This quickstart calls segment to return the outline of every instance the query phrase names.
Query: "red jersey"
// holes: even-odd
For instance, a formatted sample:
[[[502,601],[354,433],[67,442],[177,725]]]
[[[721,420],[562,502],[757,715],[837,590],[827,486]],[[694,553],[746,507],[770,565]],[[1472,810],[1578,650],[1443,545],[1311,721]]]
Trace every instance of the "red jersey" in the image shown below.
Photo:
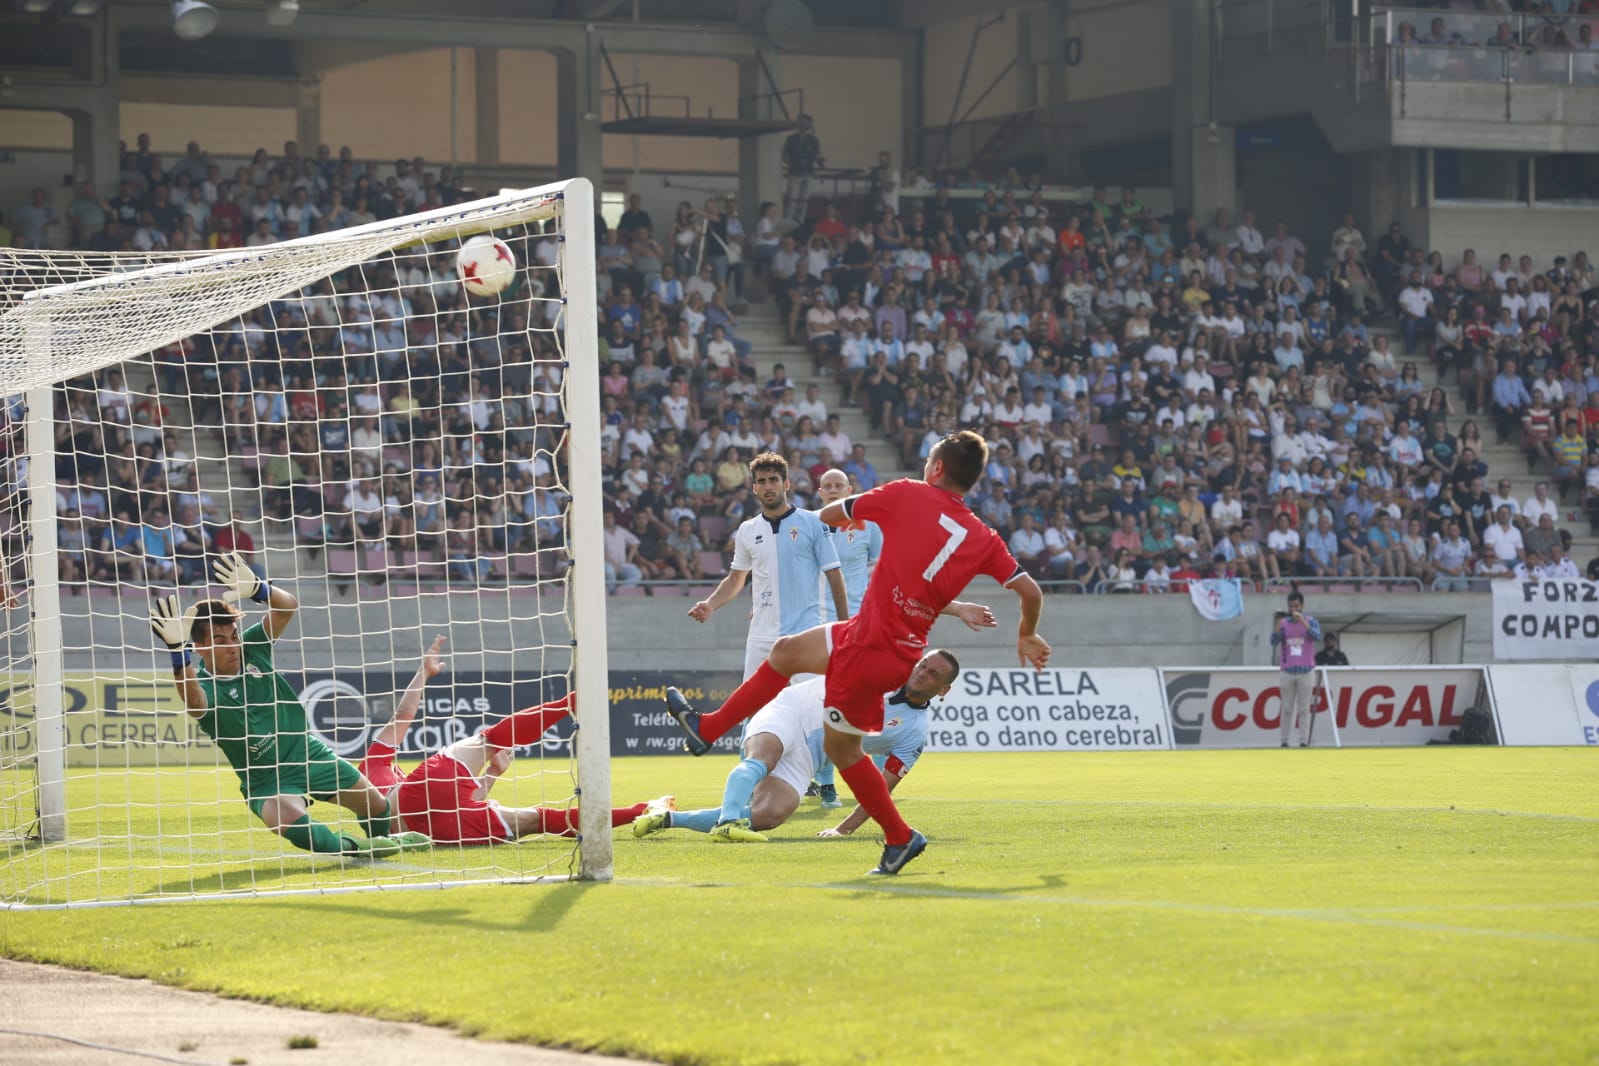
[[[987,574],[1005,586],[1024,573],[997,532],[970,511],[960,496],[918,480],[902,479],[886,483],[853,499],[848,506],[851,517],[876,522],[884,534],[884,548],[868,585],[855,624],[868,645],[906,657],[920,656],[927,645],[927,636],[938,615],[978,574]]]

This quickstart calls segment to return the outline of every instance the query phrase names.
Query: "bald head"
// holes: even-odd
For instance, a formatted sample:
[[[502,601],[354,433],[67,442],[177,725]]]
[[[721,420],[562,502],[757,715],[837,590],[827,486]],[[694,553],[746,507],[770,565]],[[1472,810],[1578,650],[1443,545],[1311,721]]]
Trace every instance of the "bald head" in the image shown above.
[[[830,503],[847,498],[850,494],[851,487],[848,475],[839,468],[831,468],[822,475],[817,484],[818,492],[824,503]]]

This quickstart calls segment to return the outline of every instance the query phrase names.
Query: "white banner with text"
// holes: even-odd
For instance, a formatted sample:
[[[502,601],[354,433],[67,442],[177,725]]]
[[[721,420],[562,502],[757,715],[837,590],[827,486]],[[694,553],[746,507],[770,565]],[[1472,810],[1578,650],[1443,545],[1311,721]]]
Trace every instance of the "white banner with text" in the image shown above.
[[[926,744],[927,751],[1060,751],[1165,750],[1172,747],[1156,672],[1145,668],[1061,669],[1034,670],[970,669],[962,671],[947,695],[933,703]]]
[[[1467,710],[1478,708],[1492,716],[1492,702],[1480,667],[1427,667],[1375,669],[1343,668],[1319,670],[1317,688],[1312,701],[1311,745],[1321,747],[1336,743],[1327,717],[1336,722],[1343,746],[1419,745],[1448,741],[1463,726]],[[1278,687],[1279,671],[1271,668],[1214,668],[1161,671],[1170,717],[1172,739],[1177,748],[1241,748],[1274,747],[1280,745],[1281,703]]]
[[[1492,582],[1494,657],[1500,660],[1599,660],[1599,582],[1576,579],[1544,579],[1525,581],[1504,580]]]

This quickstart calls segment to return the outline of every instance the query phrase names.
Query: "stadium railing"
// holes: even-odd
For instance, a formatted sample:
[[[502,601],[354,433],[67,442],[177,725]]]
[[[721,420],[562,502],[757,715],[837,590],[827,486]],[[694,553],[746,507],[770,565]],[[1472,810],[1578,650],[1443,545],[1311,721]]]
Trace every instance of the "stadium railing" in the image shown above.
[[[1295,577],[1267,578],[1258,584],[1261,591],[1270,591],[1305,586],[1319,587],[1328,590],[1340,586],[1346,586],[1352,591],[1370,591],[1373,585],[1385,591],[1426,591],[1421,579],[1412,576],[1398,577]]]

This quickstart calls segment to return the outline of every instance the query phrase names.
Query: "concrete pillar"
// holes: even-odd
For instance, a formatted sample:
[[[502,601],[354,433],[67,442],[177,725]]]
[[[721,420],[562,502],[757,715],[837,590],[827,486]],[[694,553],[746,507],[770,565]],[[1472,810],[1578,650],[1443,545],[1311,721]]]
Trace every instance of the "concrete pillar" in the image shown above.
[[[1190,4],[1174,5],[1172,15],[1173,42],[1172,121],[1173,194],[1175,207],[1191,210],[1204,221],[1219,207],[1236,208],[1236,161],[1235,130],[1230,127],[1211,127],[1213,112],[1214,45],[1217,28],[1215,6],[1218,0],[1192,0]]]
[[[118,58],[118,33],[113,29],[103,12],[85,25],[86,32],[74,50],[73,77],[91,86],[88,95],[89,106],[84,110],[67,110],[73,128],[73,170],[77,179],[92,181],[99,196],[111,197],[117,194],[120,169],[120,70]]]
[[[750,233],[760,215],[760,204],[766,201],[782,204],[782,180],[781,153],[785,134],[776,133],[740,139],[739,146],[738,212]],[[773,92],[757,56],[738,60],[738,91],[740,98],[740,118],[782,118],[782,109],[767,94]],[[774,80],[781,84],[780,56],[775,49],[766,49],[757,55],[764,58]]]
[[[494,165],[501,162],[500,131],[500,94],[499,90],[498,49],[481,47],[476,49],[474,58],[476,111],[475,121],[477,160],[479,164]]]
[[[602,65],[598,52],[599,39],[595,31],[590,29],[583,49],[556,49],[558,97],[556,108],[558,116],[558,170],[560,178],[587,177],[594,183],[597,208],[603,184],[600,69]]]
[[[918,132],[925,124],[923,109],[923,48],[919,35],[916,42],[903,46],[900,60],[901,82],[901,114],[902,142],[899,160],[901,167],[915,166],[922,170],[924,162],[921,158],[923,135]]]
[[[1404,219],[1412,205],[1411,192],[1415,179],[1412,161],[1416,153],[1413,149],[1383,148],[1365,154],[1364,176],[1367,208],[1366,217],[1358,220],[1367,234],[1384,235],[1390,222]]]
[[[297,81],[295,88],[296,137],[303,157],[314,157],[318,146],[322,143],[321,104],[321,86],[318,77]]]

